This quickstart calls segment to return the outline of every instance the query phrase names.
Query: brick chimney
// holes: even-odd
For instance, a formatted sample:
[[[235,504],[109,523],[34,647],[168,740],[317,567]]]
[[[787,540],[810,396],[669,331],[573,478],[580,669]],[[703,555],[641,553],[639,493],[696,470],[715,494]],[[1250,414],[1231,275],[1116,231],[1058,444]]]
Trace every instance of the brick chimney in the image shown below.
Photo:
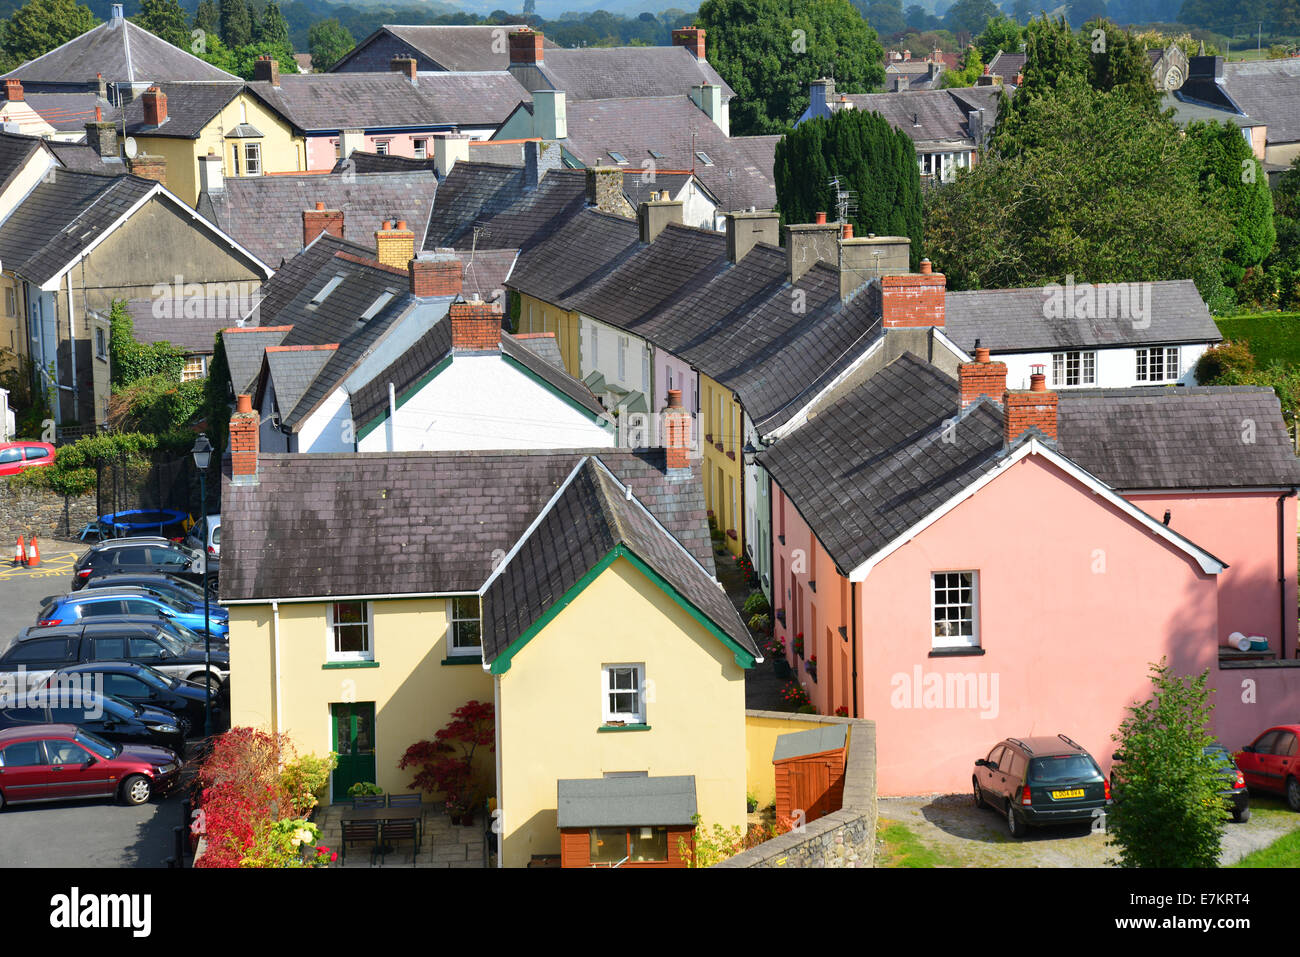
[[[816,213],[816,223],[786,225],[786,242],[787,274],[791,283],[795,283],[819,261],[833,266],[837,265],[837,239],[839,235],[839,225],[827,222],[825,213]]]
[[[1046,389],[1044,374],[1040,371],[1032,374],[1030,390],[1005,391],[1003,399],[1004,415],[1004,438],[1008,445],[1018,441],[1030,428],[1035,428],[1052,441],[1057,439],[1057,425],[1058,395]]]
[[[86,143],[100,158],[118,158],[118,150],[116,128],[115,123],[98,120],[86,124]]]
[[[476,293],[471,300],[453,302],[450,307],[451,336],[453,352],[497,352],[500,346],[503,311],[499,304],[483,302]]]
[[[664,423],[666,454],[666,466],[669,471],[686,469],[690,469],[691,423],[690,415],[682,406],[681,389],[669,389],[667,404],[662,414]]]
[[[142,95],[144,124],[150,126],[160,126],[167,120],[167,96],[155,85],[149,87]]]
[[[24,97],[22,85],[18,79],[5,79],[5,100],[12,102],[18,102],[23,101]]]
[[[145,179],[154,180],[166,186],[166,158],[161,155],[139,153],[129,160],[129,172],[134,175]]]
[[[382,264],[405,270],[415,255],[415,235],[404,220],[395,221],[384,221],[380,229],[375,232],[377,258]]]
[[[229,436],[232,459],[232,484],[241,485],[258,484],[258,464],[260,420],[259,414],[253,410],[251,395],[241,393],[237,398],[236,412],[232,415],[229,426]]]
[[[254,61],[254,81],[267,82],[274,87],[280,87],[280,69],[278,61],[269,55],[261,55]]]
[[[463,265],[459,257],[450,249],[440,249],[433,253],[421,253],[408,263],[411,295],[422,298],[450,296],[459,296],[462,290]]]
[[[901,327],[944,327],[944,308],[946,288],[946,279],[943,274],[932,272],[930,260],[922,259],[919,274],[885,276],[880,279],[881,293],[882,324],[884,328]]]
[[[682,224],[684,202],[668,200],[656,199],[639,204],[637,215],[640,233],[640,243],[652,243],[669,223]]]
[[[697,60],[706,60],[705,30],[697,27],[677,29],[672,31],[672,39],[673,45],[686,47],[694,55]]]
[[[735,212],[726,214],[726,233],[728,258],[733,263],[739,263],[754,246],[761,242],[775,246],[779,246],[779,214],[775,212],[756,212],[752,208],[747,212]]]
[[[509,43],[510,65],[543,63],[544,49],[544,36],[540,32],[536,32],[527,27],[523,27],[519,30],[509,34]]]
[[[976,347],[974,361],[960,364],[958,368],[959,390],[959,408],[964,411],[981,396],[987,396],[998,402],[1006,392],[1007,365],[1002,362],[992,362],[988,348]]]
[[[326,210],[324,202],[316,202],[314,210],[306,210],[302,211],[303,233],[303,246],[310,244],[317,236],[324,232],[341,239],[344,235],[344,213],[339,210]]]
[[[417,68],[417,60],[413,57],[394,56],[390,61],[390,70],[404,75],[413,86],[418,85]]]

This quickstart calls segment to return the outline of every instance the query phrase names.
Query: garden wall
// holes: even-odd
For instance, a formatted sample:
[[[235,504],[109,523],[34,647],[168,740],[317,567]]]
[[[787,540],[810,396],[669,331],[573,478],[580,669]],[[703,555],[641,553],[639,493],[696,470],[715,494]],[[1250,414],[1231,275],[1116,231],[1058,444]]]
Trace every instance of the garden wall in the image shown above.
[[[746,714],[748,727],[762,728],[765,733],[751,737],[767,748],[768,765],[770,769],[771,748],[766,746],[776,722],[788,722],[789,733],[804,730],[811,725],[849,724],[849,750],[846,766],[843,808],[805,825],[801,831],[784,834],[715,865],[722,868],[776,867],[791,868],[840,867],[872,867],[874,863],[877,813],[876,798],[876,729],[873,721],[836,717],[749,710]]]
[[[93,492],[78,496],[67,496],[45,489],[13,489],[8,481],[0,478],[0,558],[10,557],[18,535],[68,540],[74,539],[85,524],[96,519],[96,497]]]

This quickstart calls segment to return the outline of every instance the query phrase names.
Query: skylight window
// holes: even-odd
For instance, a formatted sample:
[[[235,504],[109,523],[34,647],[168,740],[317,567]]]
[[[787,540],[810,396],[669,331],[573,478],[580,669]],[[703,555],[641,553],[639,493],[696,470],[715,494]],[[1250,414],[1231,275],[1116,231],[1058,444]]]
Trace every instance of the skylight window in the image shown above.
[[[394,293],[390,291],[386,291],[381,294],[361,316],[360,321],[364,322],[370,320],[382,310],[394,297]]]
[[[311,300],[311,305],[318,305],[324,302],[327,297],[341,284],[344,278],[342,275],[337,275],[331,278]]]
[[[627,165],[628,161],[625,155],[616,151],[609,151],[609,154],[616,163],[620,165]]]
[[[651,157],[657,160],[665,158],[665,154],[653,149],[649,149],[648,151]]]
[[[708,154],[702,151],[696,151],[695,154],[699,161],[706,166],[714,166],[714,161],[710,158]]]

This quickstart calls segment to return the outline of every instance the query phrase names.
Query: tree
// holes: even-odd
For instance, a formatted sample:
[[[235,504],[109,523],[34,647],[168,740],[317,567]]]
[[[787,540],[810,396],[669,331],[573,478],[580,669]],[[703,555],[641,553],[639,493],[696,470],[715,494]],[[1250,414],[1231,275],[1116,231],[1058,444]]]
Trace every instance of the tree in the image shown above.
[[[114,388],[127,387],[140,380],[157,375],[165,377],[178,384],[184,361],[184,352],[167,341],[145,344],[136,341],[133,332],[133,321],[127,309],[125,300],[114,300],[110,309],[109,351],[110,361],[110,380]]]
[[[991,149],[971,171],[960,171],[955,182],[927,193],[925,245],[929,255],[948,277],[950,288],[965,289],[1037,286],[1074,276],[1078,282],[1146,282],[1179,278],[1192,278],[1213,308],[1223,308],[1218,258],[1233,236],[1222,211],[1204,203],[1199,193],[1200,153],[1173,124],[1136,104],[1123,91],[1097,92],[1079,78],[1070,78],[1051,94],[1028,99],[1012,150]]]
[[[1106,0],[1070,0],[1067,6],[1069,24],[1075,27],[1079,27],[1091,20],[1106,16]]]
[[[268,0],[261,22],[260,42],[274,45],[289,46],[289,25],[282,13],[276,0]]]
[[[313,69],[318,72],[324,72],[332,67],[355,46],[355,40],[336,18],[330,18],[313,24],[308,30],[308,48],[311,54]]]
[[[226,46],[233,49],[250,44],[252,37],[252,23],[245,0],[220,0],[219,15],[221,39]]]
[[[902,32],[907,26],[903,13],[901,0],[876,0],[870,4],[860,3],[855,5],[863,10],[863,14],[867,21],[877,32],[878,36],[889,36]]]
[[[91,10],[71,0],[31,0],[14,13],[4,24],[4,51],[16,65],[42,55],[92,29],[97,21]]]
[[[141,14],[133,19],[138,25],[164,40],[182,49],[189,50],[191,42],[191,36],[185,11],[177,0],[142,0]]]
[[[859,211],[849,217],[857,235],[876,234],[910,237],[913,268],[921,259],[921,194],[918,164],[911,139],[904,132],[894,130],[879,113],[843,109],[829,116],[808,120],[780,140],[775,149],[774,170],[778,206],[786,223],[810,223],[817,211],[835,211],[836,199],[828,180],[838,176],[842,188],[855,192]]]
[[[942,24],[941,20],[929,13],[920,4],[912,4],[907,7],[905,13],[905,23],[908,28],[921,31],[938,29]]]
[[[979,50],[974,44],[967,48],[961,62],[960,70],[945,70],[941,76],[941,84],[943,88],[957,88],[974,86],[983,72],[984,66]]]
[[[1208,671],[1194,677],[1175,675],[1163,660],[1151,668],[1153,694],[1147,701],[1129,706],[1129,714],[1114,737],[1122,759],[1116,763],[1114,804],[1106,822],[1112,845],[1119,848],[1119,864],[1124,867],[1218,867],[1226,807],[1218,792],[1224,785],[1219,771],[1204,752],[1215,741],[1207,729],[1211,706],[1207,687]]]
[[[1023,28],[1014,20],[1002,15],[998,15],[988,20],[984,29],[974,41],[984,62],[990,62],[999,50],[1011,53],[1018,52],[1022,41]]]
[[[1086,45],[1086,76],[1092,88],[1103,91],[1124,89],[1140,104],[1152,111],[1159,110],[1160,96],[1154,85],[1152,69],[1145,42],[1133,34],[1121,30],[1109,21],[1098,19],[1085,24],[1082,42]]]
[[[731,103],[730,122],[733,135],[782,133],[808,108],[810,82],[822,76],[834,76],[838,91],[869,92],[884,84],[883,52],[875,32],[847,0],[703,0],[695,22],[707,30],[708,61],[737,94]]]
[[[213,37],[219,36],[220,30],[220,17],[216,0],[199,0],[193,20],[193,28],[202,31],[206,36]]]
[[[226,51],[225,62],[214,64],[246,80],[251,80],[254,74],[256,60],[265,55],[269,55],[278,62],[281,73],[297,73],[298,67],[292,49],[287,44],[275,44],[264,42],[246,44],[236,49]]]
[[[1188,141],[1200,151],[1202,163],[1199,179],[1201,194],[1205,201],[1222,209],[1233,228],[1234,236],[1223,253],[1222,273],[1225,282],[1235,287],[1241,281],[1247,269],[1261,265],[1273,249],[1277,237],[1274,226],[1274,204],[1265,173],[1238,128],[1230,123],[1192,123],[1186,130]]]
[[[978,34],[984,30],[989,20],[999,16],[998,7],[990,0],[956,0],[948,10],[943,19],[944,27],[954,33],[965,32],[973,36]]]

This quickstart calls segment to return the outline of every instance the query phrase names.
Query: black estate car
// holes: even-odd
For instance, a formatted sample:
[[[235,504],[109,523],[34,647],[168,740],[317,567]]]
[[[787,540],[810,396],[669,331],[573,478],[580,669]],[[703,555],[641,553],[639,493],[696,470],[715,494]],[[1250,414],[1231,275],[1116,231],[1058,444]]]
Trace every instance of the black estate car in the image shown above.
[[[147,665],[121,661],[98,661],[68,666],[60,669],[51,676],[50,681],[57,681],[59,675],[67,675],[93,673],[102,675],[104,693],[121,699],[130,704],[151,709],[162,709],[174,715],[178,726],[185,737],[202,732],[204,726],[205,690],[201,683],[194,683],[165,674]],[[229,720],[229,687],[227,683],[212,699],[215,730],[224,730]]]
[[[1061,733],[1054,737],[1007,738],[993,747],[987,757],[977,760],[972,780],[976,807],[992,807],[1005,815],[1012,837],[1022,837],[1030,826],[1085,822],[1101,816],[1112,803],[1110,786],[1097,763],[1083,747]]]

